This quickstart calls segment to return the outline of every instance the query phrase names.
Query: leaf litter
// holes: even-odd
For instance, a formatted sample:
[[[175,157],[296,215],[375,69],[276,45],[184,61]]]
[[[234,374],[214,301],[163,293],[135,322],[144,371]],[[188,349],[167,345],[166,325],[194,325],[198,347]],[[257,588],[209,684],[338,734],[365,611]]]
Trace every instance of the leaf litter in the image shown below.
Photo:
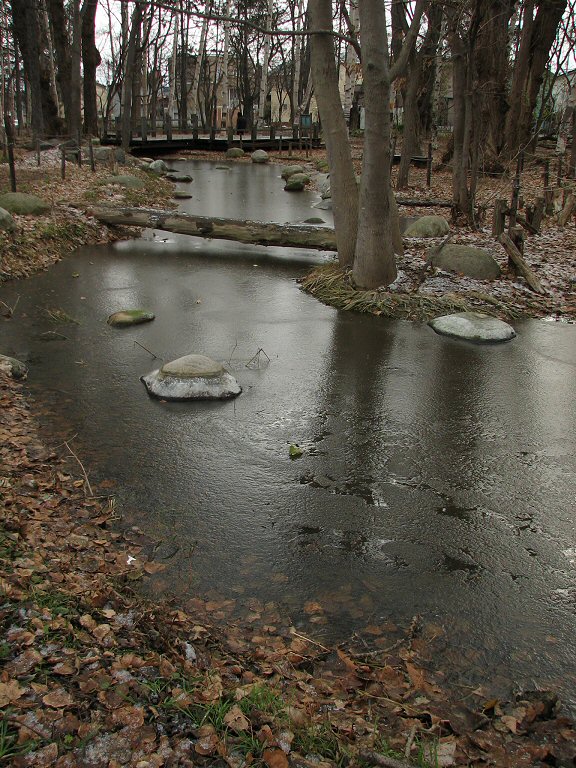
[[[576,733],[571,722],[562,716],[555,695],[544,691],[527,691],[510,701],[491,698],[483,688],[465,692],[451,689],[435,654],[436,628],[425,628],[416,620],[402,636],[390,636],[384,626],[370,625],[347,644],[331,647],[298,632],[280,612],[251,600],[252,614],[243,621],[225,620],[231,601],[191,598],[184,606],[143,600],[134,591],[135,582],[163,570],[139,529],[119,530],[112,498],[85,496],[85,479],[75,477],[65,460],[40,442],[32,410],[18,383],[0,374],[0,492],[4,511],[0,527],[0,614],[4,631],[0,651],[0,765],[68,768],[194,766],[292,768],[344,768],[348,766],[498,766],[569,765],[576,757]],[[314,617],[323,606],[308,605]]]

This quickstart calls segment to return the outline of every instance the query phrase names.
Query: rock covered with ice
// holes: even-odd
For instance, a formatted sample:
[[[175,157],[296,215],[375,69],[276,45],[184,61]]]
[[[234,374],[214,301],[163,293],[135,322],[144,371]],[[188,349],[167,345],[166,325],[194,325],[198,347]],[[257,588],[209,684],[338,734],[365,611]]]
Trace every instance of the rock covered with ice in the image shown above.
[[[165,364],[162,368],[155,370],[141,378],[149,394],[160,399],[172,401],[211,399],[227,399],[235,397],[241,393],[242,389],[234,377],[224,369],[221,364],[203,355],[191,354]]]
[[[428,323],[437,333],[456,338],[460,338],[474,342],[491,343],[508,341],[516,336],[514,329],[508,324],[492,316],[477,312],[462,312],[435,318]]]

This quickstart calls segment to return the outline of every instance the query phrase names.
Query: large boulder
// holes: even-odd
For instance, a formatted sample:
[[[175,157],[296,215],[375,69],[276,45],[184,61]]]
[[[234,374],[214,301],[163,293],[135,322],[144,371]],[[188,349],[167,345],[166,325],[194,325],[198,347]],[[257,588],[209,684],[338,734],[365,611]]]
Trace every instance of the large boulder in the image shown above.
[[[114,327],[122,327],[145,323],[155,319],[154,313],[144,310],[136,309],[118,311],[110,315],[107,320],[108,324]]]
[[[11,214],[26,215],[40,215],[49,211],[50,205],[35,195],[16,192],[8,192],[0,195],[0,207]]]
[[[464,245],[448,244],[440,249],[430,249],[427,256],[428,264],[446,270],[460,273],[472,278],[484,280],[496,280],[500,275],[500,266],[489,250]]]
[[[242,390],[236,379],[227,372],[221,364],[204,355],[192,354],[180,358],[166,364],[162,367],[141,378],[149,394],[160,399],[168,401],[230,399],[240,394]]]
[[[148,170],[161,175],[168,171],[168,167],[166,163],[162,160],[155,160],[148,165]]]
[[[25,379],[27,376],[28,370],[25,364],[14,358],[0,354],[0,370],[15,379]]]
[[[232,147],[226,150],[225,156],[228,158],[235,159],[240,158],[245,156],[245,151],[238,147]]]
[[[304,168],[300,165],[290,165],[283,168],[281,174],[281,178],[287,180],[291,176],[297,173],[304,173]]]
[[[106,185],[115,185],[130,189],[141,189],[145,187],[145,183],[140,178],[130,175],[119,175],[115,176],[109,176],[102,179],[101,184]]]
[[[0,231],[12,232],[16,230],[16,225],[13,218],[8,211],[7,212],[4,208],[0,208]]]
[[[433,216],[428,216],[420,217],[407,228],[404,233],[405,237],[423,238],[428,237],[440,237],[449,234],[449,225],[445,218],[441,216]]]
[[[494,317],[478,312],[463,312],[436,318],[429,322],[434,331],[440,334],[476,342],[502,342],[511,340],[516,335],[514,329],[508,324]]]
[[[284,191],[302,191],[306,185],[309,181],[309,177],[303,173],[295,173],[288,178],[284,187]]]
[[[269,160],[269,154],[265,151],[260,149],[253,152],[251,155],[252,162],[258,164],[266,164]]]

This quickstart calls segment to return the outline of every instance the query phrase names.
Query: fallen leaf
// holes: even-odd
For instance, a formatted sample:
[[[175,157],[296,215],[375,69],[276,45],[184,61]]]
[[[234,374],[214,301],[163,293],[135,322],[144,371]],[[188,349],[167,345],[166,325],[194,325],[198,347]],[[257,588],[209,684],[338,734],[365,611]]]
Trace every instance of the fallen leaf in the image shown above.
[[[281,749],[267,749],[263,751],[262,759],[269,768],[289,768],[288,758],[285,752]]]
[[[0,707],[4,707],[15,702],[25,694],[27,689],[22,687],[14,680],[12,680],[7,683],[0,682]]]
[[[42,698],[43,703],[55,709],[61,709],[70,706],[75,702],[71,695],[61,688],[50,692]]]
[[[232,730],[237,733],[250,729],[250,723],[238,705],[234,705],[227,713],[224,718],[225,724]]]

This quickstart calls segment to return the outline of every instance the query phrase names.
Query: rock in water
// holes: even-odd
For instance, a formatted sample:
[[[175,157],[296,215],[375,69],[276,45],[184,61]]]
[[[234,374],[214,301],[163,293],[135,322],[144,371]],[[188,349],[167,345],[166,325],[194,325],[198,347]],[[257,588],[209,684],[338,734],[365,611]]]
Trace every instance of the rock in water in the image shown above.
[[[241,148],[235,147],[230,147],[226,152],[225,156],[232,159],[244,157],[246,153]]]
[[[20,361],[14,358],[0,354],[0,370],[6,373],[15,379],[26,379],[28,370],[26,365]]]
[[[417,238],[426,237],[439,237],[447,235],[450,231],[448,222],[443,216],[428,216],[420,217],[404,231],[404,236]]]
[[[291,176],[297,173],[304,173],[304,168],[300,165],[291,165],[283,168],[281,174],[281,178],[287,180]]]
[[[187,174],[176,172],[166,173],[166,179],[173,182],[180,183],[189,183],[193,181],[193,177]]]
[[[124,310],[116,312],[110,315],[107,321],[109,325],[116,327],[121,327],[139,324],[151,321],[155,319],[154,313],[148,311],[137,309],[133,309],[129,310]]]
[[[305,186],[309,182],[309,178],[306,174],[302,173],[294,173],[287,179],[284,188],[285,191],[300,191],[304,190]]]
[[[432,319],[429,323],[433,330],[440,334],[476,342],[501,342],[508,341],[516,336],[514,329],[508,324],[494,317],[478,312],[461,312]]]
[[[191,354],[171,362],[141,378],[149,394],[160,399],[171,401],[228,399],[235,397],[241,393],[242,389],[234,377],[226,371],[221,364],[203,355]]]
[[[267,163],[269,159],[268,153],[265,151],[260,149],[253,152],[251,156],[252,162],[259,164]]]
[[[159,174],[163,174],[168,171],[168,167],[166,163],[162,160],[156,160],[149,164],[148,169],[150,171]]]

